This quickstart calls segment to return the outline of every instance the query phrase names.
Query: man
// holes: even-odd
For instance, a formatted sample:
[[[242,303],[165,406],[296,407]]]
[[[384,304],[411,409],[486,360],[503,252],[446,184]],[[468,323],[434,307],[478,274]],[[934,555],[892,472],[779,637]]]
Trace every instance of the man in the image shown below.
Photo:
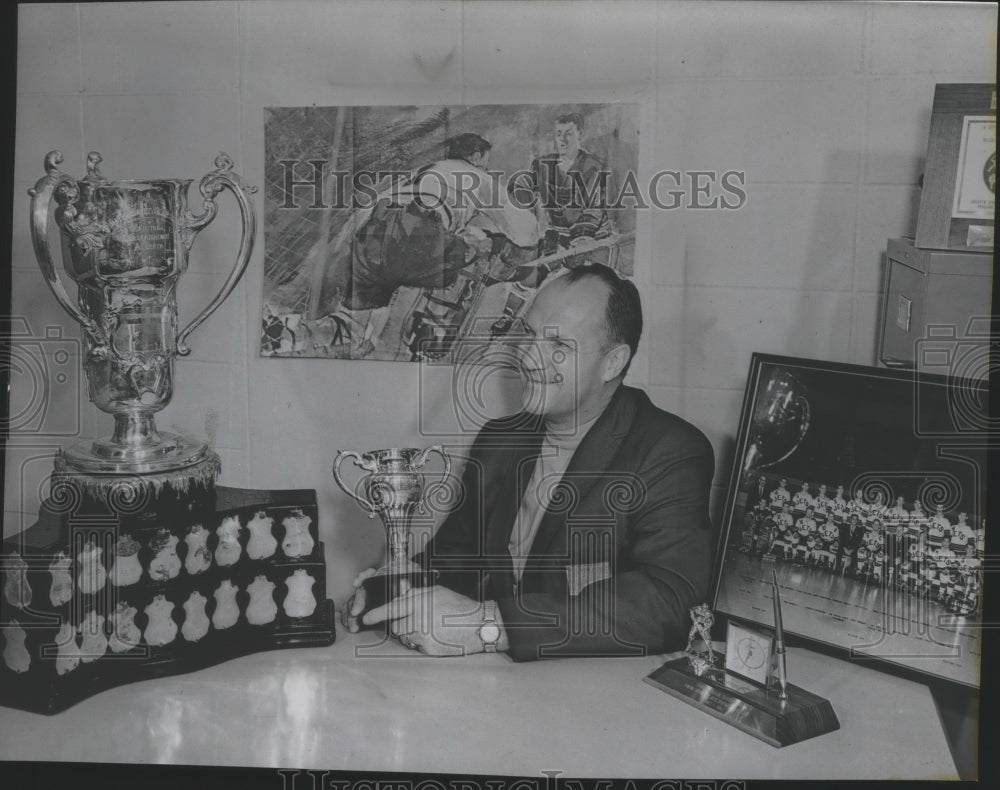
[[[775,531],[774,537],[769,548],[769,552],[774,553],[776,549],[780,549],[782,559],[790,559],[797,543],[797,535],[794,530],[794,518],[789,510],[789,505],[787,501],[781,503],[782,510],[774,515]]]
[[[767,484],[767,478],[763,475],[759,475],[757,483],[757,491],[756,495],[757,499],[766,501],[768,497]]]
[[[783,478],[779,480],[779,487],[773,490],[770,495],[770,500],[773,507],[781,507],[782,505],[791,501],[791,494],[787,488],[787,480]]]
[[[535,205],[543,211],[548,224],[540,254],[550,254],[586,239],[605,236],[611,233],[611,223],[607,209],[612,187],[610,183],[611,173],[599,158],[581,146],[584,129],[584,119],[580,113],[569,113],[557,117],[554,126],[555,152],[541,156],[533,161],[528,172],[510,182],[509,187],[512,197],[518,205]]]
[[[708,496],[714,469],[713,449],[702,433],[685,421],[654,406],[644,392],[621,384],[639,340],[643,321],[636,286],[603,265],[580,266],[551,281],[538,294],[525,316],[520,360],[523,412],[487,423],[472,446],[462,479],[464,496],[447,517],[423,553],[414,559],[438,575],[435,586],[413,589],[364,615],[364,625],[387,621],[391,634],[431,655],[466,655],[487,650],[506,650],[516,662],[561,656],[638,655],[682,648],[689,628],[688,610],[706,598],[714,536],[708,516]],[[363,587],[348,608],[348,628],[364,607]]]
[[[745,515],[744,523],[746,528],[743,534],[743,544],[740,550],[748,553],[753,552],[760,539],[761,535],[766,531],[765,523],[770,520],[772,515],[765,498],[761,497],[757,505]]]
[[[817,514],[826,515],[832,507],[832,498],[828,495],[827,484],[820,484],[814,503],[814,509]]]
[[[812,508],[815,504],[815,500],[810,491],[809,482],[802,482],[800,490],[793,495],[792,502],[794,509],[800,511],[804,511],[808,508]]]
[[[511,178],[507,186],[511,203],[520,207],[529,206],[535,211],[544,233],[539,241],[537,252],[542,258],[577,247],[586,242],[611,236],[615,229],[608,212],[608,205],[612,191],[611,172],[599,158],[581,146],[584,128],[584,117],[578,113],[567,113],[556,118],[553,135],[556,150],[533,160],[529,169]],[[607,264],[610,260],[607,248],[567,256],[531,267],[527,266],[510,287],[501,318],[492,326],[494,335],[504,335],[531,297],[531,289],[539,287],[555,269],[579,265],[587,261]]]
[[[848,502],[846,508],[846,512],[848,516],[857,515],[860,520],[864,521],[868,518],[870,511],[870,507],[864,498],[864,492],[860,489],[856,490],[854,499]]]
[[[829,519],[820,526],[819,533],[820,540],[819,545],[818,556],[826,567],[831,568],[834,566],[834,559],[839,545],[837,540],[839,532],[832,519]],[[833,548],[836,542],[837,548]]]
[[[939,526],[943,532],[949,533],[952,529],[952,524],[949,518],[945,515],[943,505],[938,504],[936,507],[935,514],[930,517],[930,522]]]
[[[832,500],[832,504],[831,509],[835,516],[842,519],[847,517],[847,501],[844,496],[844,486],[838,484],[835,495]]]
[[[815,549],[816,545],[817,525],[812,507],[808,505],[804,515],[797,520],[795,526],[799,537],[794,559],[798,559],[801,553],[803,561],[816,560]]]
[[[966,513],[962,512],[957,515],[958,521],[954,526],[951,533],[949,548],[959,556],[965,556],[968,545],[975,548],[975,531],[967,524],[967,518]]]
[[[841,524],[839,532],[839,547],[834,566],[840,567],[842,574],[852,563],[857,564],[857,550],[862,544],[865,531],[858,512],[849,514],[847,522]]]

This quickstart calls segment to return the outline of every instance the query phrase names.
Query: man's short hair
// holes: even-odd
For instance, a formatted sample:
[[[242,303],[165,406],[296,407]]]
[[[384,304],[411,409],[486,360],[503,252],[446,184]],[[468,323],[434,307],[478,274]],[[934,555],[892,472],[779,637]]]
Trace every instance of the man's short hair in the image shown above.
[[[448,159],[460,159],[468,161],[475,154],[484,154],[492,148],[492,144],[480,135],[469,132],[464,132],[451,137],[446,140]]]
[[[583,116],[579,113],[574,112],[560,115],[555,119],[555,125],[572,123],[576,126],[578,133],[582,133],[584,129],[584,123]]]
[[[622,377],[626,374],[637,349],[643,326],[642,310],[638,289],[632,281],[618,275],[615,270],[605,264],[591,263],[570,268],[560,279],[568,285],[587,278],[592,278],[600,281],[607,287],[608,297],[604,318],[605,350],[622,343],[629,347],[630,355],[621,373]]]

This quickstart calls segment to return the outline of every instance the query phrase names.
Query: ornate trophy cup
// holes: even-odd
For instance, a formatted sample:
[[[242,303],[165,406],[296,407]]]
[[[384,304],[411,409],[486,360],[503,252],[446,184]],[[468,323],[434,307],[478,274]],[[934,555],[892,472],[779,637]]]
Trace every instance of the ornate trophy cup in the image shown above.
[[[189,211],[187,195],[191,180],[180,179],[108,181],[99,171],[100,153],[89,153],[86,176],[78,181],[57,169],[64,156],[57,150],[45,156],[46,174],[29,193],[31,197],[31,230],[35,253],[43,275],[60,305],[83,327],[88,342],[84,368],[89,384],[89,396],[99,409],[115,416],[112,436],[64,450],[57,460],[57,470],[87,473],[140,474],[163,473],[201,463],[212,454],[208,445],[186,437],[157,431],[153,415],[167,405],[172,397],[174,357],[191,353],[185,342],[189,334],[220,306],[240,280],[249,262],[255,235],[255,215],[250,196],[257,189],[246,185],[232,170],[232,161],[223,153],[214,161],[217,169],[201,178],[202,214]],[[197,233],[214,219],[218,209],[215,198],[225,188],[233,191],[241,211],[243,233],[235,264],[225,284],[200,314],[178,333],[176,287],[187,266],[187,254]],[[53,199],[57,205],[54,215],[61,232],[63,268],[79,289],[76,302],[70,298],[54,265],[48,238],[50,208]]]
[[[398,594],[400,581],[405,578],[413,586],[426,586],[428,576],[409,559],[410,526],[415,513],[424,511],[428,497],[441,490],[450,474],[451,459],[440,445],[434,445],[422,450],[414,448],[399,448],[376,450],[363,453],[351,450],[340,450],[333,464],[333,476],[340,488],[364,507],[372,519],[377,514],[381,517],[387,533],[389,556],[387,564],[376,577],[365,580],[366,604],[365,611],[378,606]],[[433,487],[425,491],[422,469],[431,453],[439,453],[444,463],[443,476]],[[356,465],[370,473],[361,478],[353,489],[346,484],[340,473],[341,464],[348,458],[353,458]],[[364,491],[362,496],[356,492],[359,487]]]

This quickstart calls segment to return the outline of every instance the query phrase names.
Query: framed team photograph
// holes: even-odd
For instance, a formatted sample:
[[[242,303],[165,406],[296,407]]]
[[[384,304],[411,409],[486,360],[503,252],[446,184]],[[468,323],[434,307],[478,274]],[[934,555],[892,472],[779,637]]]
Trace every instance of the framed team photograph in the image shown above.
[[[778,574],[786,634],[885,667],[978,689],[980,668],[986,481],[987,382],[983,381],[754,353],[746,387],[713,582],[715,612],[751,624],[772,626],[772,568]]]

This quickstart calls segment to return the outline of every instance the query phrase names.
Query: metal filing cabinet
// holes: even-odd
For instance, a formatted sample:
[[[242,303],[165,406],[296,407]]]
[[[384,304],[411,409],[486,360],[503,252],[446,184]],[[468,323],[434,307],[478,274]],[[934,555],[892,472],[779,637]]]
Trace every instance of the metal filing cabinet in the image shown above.
[[[878,347],[878,362],[887,367],[915,369],[973,378],[987,378],[987,365],[973,364],[958,370],[948,350],[953,347],[987,347],[992,290],[992,252],[972,252],[915,248],[912,238],[888,239],[887,248],[887,265],[884,273],[882,315]]]

